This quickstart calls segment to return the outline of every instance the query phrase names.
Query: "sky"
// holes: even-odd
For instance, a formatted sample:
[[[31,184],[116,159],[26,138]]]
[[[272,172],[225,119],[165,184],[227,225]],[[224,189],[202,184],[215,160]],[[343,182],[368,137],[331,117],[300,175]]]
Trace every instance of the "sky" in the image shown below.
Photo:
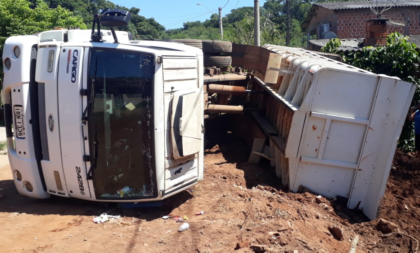
[[[251,0],[176,0],[149,0],[145,1],[135,0],[111,0],[116,4],[124,6],[129,8],[134,7],[140,8],[141,10],[139,14],[148,18],[153,18],[168,29],[173,29],[182,27],[184,22],[193,21],[204,21],[210,18],[211,14],[214,13],[218,14],[218,7],[224,7],[222,11],[222,17],[229,13],[230,13],[232,9],[243,7],[253,7],[255,1]],[[264,4],[265,0],[260,0],[260,6]],[[203,4],[198,6],[197,3]]]

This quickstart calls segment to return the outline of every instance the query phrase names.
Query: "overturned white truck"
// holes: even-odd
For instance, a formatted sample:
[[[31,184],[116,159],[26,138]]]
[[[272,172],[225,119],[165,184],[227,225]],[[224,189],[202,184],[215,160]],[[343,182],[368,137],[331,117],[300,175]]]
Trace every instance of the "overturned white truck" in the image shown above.
[[[129,33],[110,30],[100,30],[99,22],[110,27],[126,25],[130,16],[128,12],[116,10],[95,17],[99,30],[55,30],[33,35],[11,37],[7,39],[3,50],[5,113],[9,158],[15,185],[20,194],[35,198],[47,198],[52,195],[96,201],[140,202],[161,200],[186,189],[203,179],[203,58],[201,50],[178,43],[172,43],[129,40]]]
[[[9,157],[16,187],[21,194],[36,198],[47,198],[51,195],[79,198],[93,201],[136,202],[160,200],[182,191],[203,179],[203,153],[204,113],[240,113],[243,107],[228,105],[226,98],[222,105],[209,104],[206,93],[248,94],[247,106],[253,105],[249,114],[257,128],[247,124],[242,124],[246,137],[255,136],[250,160],[255,162],[260,155],[270,158],[278,176],[293,192],[302,186],[325,196],[346,198],[349,208],[362,209],[369,218],[374,219],[384,193],[398,139],[415,90],[414,85],[393,77],[371,73],[302,49],[267,45],[263,47],[232,45],[232,65],[254,71],[245,75],[235,74],[204,77],[203,64],[203,53],[200,49],[172,42],[130,40],[128,32],[114,32],[112,27],[127,24],[130,13],[114,10],[95,17],[98,31],[56,30],[33,35],[12,37],[6,40],[3,53],[5,108],[5,116]],[[222,86],[227,82],[248,87],[234,87]],[[110,31],[100,30],[99,23],[111,27]]]

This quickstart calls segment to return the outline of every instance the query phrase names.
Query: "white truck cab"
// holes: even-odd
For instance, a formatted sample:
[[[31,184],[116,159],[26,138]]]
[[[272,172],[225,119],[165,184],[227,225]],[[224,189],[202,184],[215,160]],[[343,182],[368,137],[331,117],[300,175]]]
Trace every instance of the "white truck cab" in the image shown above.
[[[173,42],[131,41],[127,32],[116,32],[118,43],[112,41],[111,31],[101,30],[102,40],[98,42],[91,41],[91,30],[54,30],[34,35],[8,37],[3,49],[4,71],[5,117],[9,158],[15,184],[20,194],[41,199],[54,195],[97,201],[116,202],[136,202],[160,200],[182,191],[203,179],[203,55],[200,49]]]

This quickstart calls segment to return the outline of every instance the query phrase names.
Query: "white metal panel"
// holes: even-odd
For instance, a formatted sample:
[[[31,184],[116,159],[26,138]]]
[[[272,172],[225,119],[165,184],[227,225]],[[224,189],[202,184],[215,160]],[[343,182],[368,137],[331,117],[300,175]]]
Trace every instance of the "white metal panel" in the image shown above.
[[[414,88],[412,84],[383,76],[380,81],[380,85],[369,128],[360,162],[360,166],[354,181],[352,193],[348,205],[350,208],[355,207],[360,201],[359,208],[363,208],[365,214],[371,219],[376,218],[377,210],[384,192],[399,135],[402,129],[408,108],[407,104],[414,92]]]
[[[194,93],[183,96],[183,100],[182,117],[180,120],[180,125],[181,127],[180,132],[183,139],[183,150],[184,156],[192,155],[199,152],[201,147],[201,143],[203,140],[203,130],[202,119],[204,115],[202,104],[202,100],[203,96],[199,89]]]
[[[204,61],[202,51],[203,50],[197,49],[198,69],[198,80],[199,94],[204,94]],[[202,138],[200,151],[198,155],[198,180],[200,181],[204,180],[204,132],[203,134],[203,138]],[[201,99],[200,103],[203,109],[205,104],[205,99]],[[203,125],[204,127],[204,114],[201,120],[202,127]]]
[[[166,69],[182,69],[186,68],[197,69],[197,59],[195,58],[165,58],[164,62],[163,63],[163,68]]]
[[[168,117],[165,117],[165,129],[169,130],[171,125],[171,119],[169,116],[172,114],[172,108],[173,94],[169,94],[167,93],[165,94],[164,95],[164,114],[168,116]]]
[[[58,84],[58,92],[60,123],[61,144],[63,165],[67,185],[70,196],[80,198],[91,198],[87,176],[86,166],[83,160],[84,152],[84,143],[82,131],[82,97],[79,92],[83,88],[82,69],[83,71],[84,47],[63,47],[60,54]],[[89,133],[85,131],[85,137]]]
[[[298,186],[303,185],[316,192],[325,196],[334,197],[338,195],[347,197],[350,191],[351,185],[355,170],[340,167],[328,166],[321,164],[317,164],[302,162],[300,162],[297,170],[296,179],[294,183],[295,187],[300,187]]]
[[[184,80],[196,80],[198,77],[197,69],[191,69],[185,68],[187,69],[164,69],[164,79],[165,81]]]
[[[181,80],[165,81],[164,84],[164,91],[165,93],[169,92],[173,92],[183,90],[197,89],[198,85],[197,79],[191,79],[189,80]]]
[[[306,113],[303,112],[298,110],[297,109],[292,107],[294,111],[292,122],[286,147],[285,153],[287,158],[295,158],[298,156],[298,152],[302,136],[302,134],[304,127],[304,123],[306,119]]]
[[[43,188],[40,175],[35,157],[32,128],[28,121],[31,119],[31,108],[30,103],[29,88],[31,61],[31,55],[32,47],[38,43],[38,37],[34,36],[15,36],[7,39],[4,45],[2,57],[11,59],[12,64],[9,70],[3,66],[4,73],[3,84],[3,91],[5,95],[5,104],[11,104],[12,111],[14,105],[22,105],[24,114],[24,122],[26,135],[25,139],[19,139],[11,137],[7,138],[8,156],[16,188],[20,194],[34,198],[44,199],[50,196]],[[21,55],[17,59],[13,54],[13,50],[15,46],[19,46],[21,50]],[[29,193],[24,184],[27,182],[32,183],[33,191]],[[22,176],[21,182],[16,177],[15,171],[18,170]],[[11,102],[9,98],[9,93],[12,98]],[[13,143],[15,141],[16,149],[14,147]]]
[[[196,49],[197,53],[192,57],[166,56],[162,58],[162,64],[163,90],[164,94],[163,98],[164,126],[165,129],[164,134],[166,142],[165,141],[164,147],[165,167],[169,167],[181,162],[187,157],[182,158],[177,155],[178,160],[174,160],[175,156],[173,155],[179,152],[175,143],[174,145],[172,125],[174,105],[176,105],[179,97],[174,98],[174,94],[185,94],[193,92],[202,92],[203,80],[202,75],[204,74],[203,67],[203,61],[202,52]],[[187,184],[203,177],[203,151],[202,140],[199,144],[199,151],[193,153],[199,153],[198,160],[199,165],[196,174],[196,179],[193,177],[182,183]],[[174,185],[181,183],[177,181],[175,183],[167,179],[165,182],[165,195],[173,189],[167,190]],[[192,49],[189,47],[184,47],[183,45],[173,44],[179,48]],[[202,95],[198,101],[198,105],[203,104]],[[198,123],[202,123],[204,117],[201,117]],[[160,43],[164,46],[168,46],[168,43]],[[188,152],[188,147],[184,150]],[[201,108],[201,114],[204,112]],[[180,131],[180,129],[175,131]]]
[[[155,158],[154,156],[156,169],[155,171],[156,175],[157,189],[160,197],[165,188],[165,158],[166,140],[165,136],[166,130],[166,123],[167,121],[165,111],[164,101],[163,80],[163,69],[162,65],[155,60],[155,74],[154,78],[153,95],[154,121],[155,130],[154,132],[155,146],[154,144],[155,154]],[[160,56],[155,54],[155,59],[156,59]]]
[[[68,41],[71,42],[76,42],[91,41],[91,30],[68,30]],[[111,43],[115,41],[110,30],[101,30],[102,37],[102,41]],[[119,43],[128,42],[129,42],[129,39],[128,32],[122,31],[115,31],[118,39]]]
[[[316,88],[313,99],[312,111],[335,115],[345,116],[353,118],[368,119],[372,106],[373,101],[377,86],[378,78],[374,76],[354,73],[344,71],[328,69],[325,68],[320,70]]]
[[[195,160],[187,162],[181,165],[174,168],[168,169],[165,170],[165,179],[170,179],[174,180],[174,179],[182,176],[186,174],[189,170],[193,169],[197,169],[197,161],[195,158]]]
[[[172,105],[173,98],[173,94],[164,94],[164,107],[165,131],[164,130],[165,138],[165,158],[172,158],[173,156],[172,151],[172,147],[171,130],[170,132],[171,126]]]
[[[173,153],[172,134],[171,130],[168,130],[164,132],[165,136],[165,158],[168,159],[173,159]]]
[[[202,145],[203,135],[203,124],[202,126],[203,110],[202,103],[203,97],[200,89],[196,89],[185,92],[178,92],[174,93],[172,109],[172,120],[171,124],[172,138],[172,149],[174,158],[176,159],[197,153],[199,153]]]
[[[7,39],[4,45],[2,57],[3,61],[7,57],[11,59],[11,66],[10,70],[5,68],[3,64],[4,75],[3,84],[3,88],[7,88],[10,86],[19,84],[24,83],[29,83],[30,79],[30,74],[31,54],[32,46],[38,44],[38,36],[26,35],[28,36],[14,36]],[[15,46],[19,46],[21,50],[21,55],[18,59],[14,55],[13,50]]]
[[[45,125],[49,127],[50,119],[54,122],[54,128],[46,130],[49,156],[49,160],[41,160],[42,169],[47,187],[47,189],[56,192],[58,192],[57,186],[54,175],[54,171],[59,171],[62,184],[63,184],[64,192],[67,196],[67,190],[65,185],[64,174],[62,164],[60,139],[59,126],[58,97],[57,98],[58,90],[57,86],[58,70],[58,61],[60,53],[60,48],[61,42],[53,42],[49,43],[43,43],[42,47],[39,48],[38,52],[36,74],[36,81],[39,83],[44,83],[45,91]],[[51,72],[48,71],[49,57],[51,50],[54,54],[52,65],[53,67]]]
[[[192,179],[197,179],[198,175],[198,171],[196,167],[187,171],[186,173],[179,177],[166,179],[165,182],[165,188],[168,190],[172,188],[173,187],[184,185],[186,184],[186,182],[191,180]]]
[[[326,120],[317,118],[310,117],[308,120],[308,127],[304,135],[304,141],[302,144],[302,156],[312,158],[317,158],[318,156],[319,151],[322,137],[323,137]]]
[[[366,127],[365,125],[356,124],[345,122],[335,121],[331,121],[331,125],[329,131],[328,136],[325,147],[324,154],[322,159],[357,164],[362,145],[364,139]]]

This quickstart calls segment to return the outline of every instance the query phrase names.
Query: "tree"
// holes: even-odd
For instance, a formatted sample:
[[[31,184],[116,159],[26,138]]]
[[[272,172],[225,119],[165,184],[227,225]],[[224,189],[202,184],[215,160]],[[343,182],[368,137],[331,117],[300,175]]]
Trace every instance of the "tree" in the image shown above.
[[[253,14],[253,7],[241,7],[243,8],[233,9],[230,13],[226,15],[224,22],[228,25],[228,24],[232,24],[239,21],[243,20],[245,17],[254,15]]]
[[[0,0],[0,52],[2,52],[5,40],[10,36],[31,34],[47,30],[51,30],[55,27],[79,27],[84,30],[86,26],[83,22],[82,18],[78,16],[74,16],[72,12],[61,7],[62,6],[56,6],[58,8],[50,9],[46,3],[40,0],[35,1],[35,7],[31,8],[32,3],[27,0]],[[1,67],[0,72],[0,83],[1,83],[3,75]],[[0,59],[3,62],[1,58]]]

